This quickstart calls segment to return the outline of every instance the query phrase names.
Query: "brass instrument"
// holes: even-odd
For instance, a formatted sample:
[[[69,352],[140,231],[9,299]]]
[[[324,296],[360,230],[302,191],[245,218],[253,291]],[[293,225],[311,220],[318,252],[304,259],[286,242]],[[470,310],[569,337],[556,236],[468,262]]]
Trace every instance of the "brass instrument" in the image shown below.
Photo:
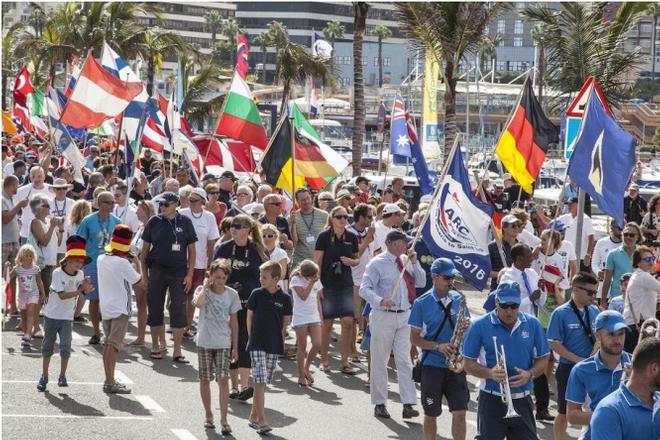
[[[507,412],[503,418],[510,418],[521,417],[515,410],[512,399],[511,392],[507,370],[507,367],[504,346],[502,345],[498,348],[496,337],[493,335],[493,342],[495,350],[497,367],[504,370],[505,374],[505,382],[499,384],[502,401],[507,405]]]
[[[640,327],[638,343],[647,338],[652,337],[660,338],[660,321],[655,318],[649,318],[642,323]]]
[[[466,303],[465,296],[461,293],[461,301],[457,315],[457,319],[452,337],[449,343],[454,349],[454,354],[447,356],[446,360],[447,368],[454,373],[461,373],[464,369],[464,360],[459,350],[464,338],[467,327],[467,318],[465,314]]]

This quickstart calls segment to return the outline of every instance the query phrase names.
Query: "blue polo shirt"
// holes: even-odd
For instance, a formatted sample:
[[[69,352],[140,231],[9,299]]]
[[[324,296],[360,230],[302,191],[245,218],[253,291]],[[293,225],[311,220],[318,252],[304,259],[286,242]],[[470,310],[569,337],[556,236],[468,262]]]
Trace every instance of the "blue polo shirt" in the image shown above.
[[[576,315],[571,305],[571,301],[568,301],[555,309],[552,313],[548,327],[547,334],[547,340],[559,342],[572,353],[583,358],[589,358],[593,347],[592,340],[588,337],[579,319]],[[595,320],[600,311],[597,306],[592,304],[588,306],[588,315],[590,323],[590,327],[593,335],[595,325]],[[560,363],[570,365],[575,363],[567,359],[560,356]],[[580,311],[578,308],[578,313],[582,315],[583,322],[587,325],[586,314],[586,310]]]
[[[86,254],[91,258],[91,262],[87,266],[88,270],[96,267],[96,263],[98,256],[105,252],[105,247],[110,242],[115,226],[121,223],[121,219],[111,213],[106,220],[102,221],[96,211],[83,218],[79,225],[76,233],[86,239]]]
[[[658,440],[660,433],[660,418],[657,413],[660,406],[660,392],[655,392],[654,399],[654,406],[652,407],[643,402],[629,390],[625,384],[621,384],[618,389],[601,400],[595,409],[590,424],[591,438],[599,440],[633,440]]]
[[[535,360],[548,355],[550,351],[543,329],[537,318],[524,312],[518,312],[518,320],[512,330],[504,325],[499,318],[495,310],[476,319],[469,328],[464,341],[462,354],[466,358],[477,360],[480,355],[482,348],[485,352],[486,367],[493,368],[496,364],[496,357],[493,336],[496,337],[498,347],[504,346],[507,366],[507,372],[510,377],[518,374],[515,367],[526,370],[531,369]],[[488,378],[482,388],[488,391],[500,393],[500,384]],[[531,379],[526,385],[511,388],[512,394],[529,391],[534,387]]]
[[[156,215],[151,217],[145,226],[142,237],[143,241],[151,244],[151,248],[148,253],[146,260],[149,267],[156,265],[173,276],[178,277],[185,277],[187,271],[189,260],[188,262],[187,245],[197,242],[197,236],[194,227],[190,218],[181,215],[177,212],[174,219],[169,220],[162,215]],[[175,243],[178,250],[172,248]],[[190,264],[194,264],[193,260]]]
[[[593,412],[598,403],[605,397],[619,388],[623,372],[623,367],[626,363],[631,362],[631,354],[622,351],[621,360],[614,370],[611,370],[602,362],[599,351],[596,355],[577,363],[572,369],[570,374],[566,392],[566,400],[573,403],[581,405],[588,404],[590,412]],[[590,430],[587,430],[582,440],[591,440]]]
[[[608,298],[610,299],[621,295],[620,286],[620,282],[619,282],[621,275],[628,273],[632,273],[634,270],[632,266],[632,257],[627,253],[622,245],[615,249],[609,252],[606,261],[605,269],[612,272],[612,280]]]
[[[445,317],[445,308],[433,288],[416,299],[412,307],[408,323],[410,326],[421,330],[425,339],[430,340],[436,333]],[[448,319],[441,331],[433,341],[440,343],[448,343],[451,339],[458,316],[458,312],[462,298],[458,292],[454,291],[449,291],[447,296],[452,301],[447,305],[450,311],[451,323]],[[424,357],[424,365],[442,368],[446,368],[446,357],[443,353],[436,351],[424,351],[424,353],[430,353]],[[466,316],[469,316],[469,311],[466,305],[465,312]]]

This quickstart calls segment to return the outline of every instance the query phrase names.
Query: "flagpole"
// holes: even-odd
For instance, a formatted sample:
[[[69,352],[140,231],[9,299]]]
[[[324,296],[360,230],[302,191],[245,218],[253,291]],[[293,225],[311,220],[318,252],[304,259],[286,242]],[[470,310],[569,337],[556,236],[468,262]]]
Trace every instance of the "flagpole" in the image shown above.
[[[295,134],[294,119],[293,114],[291,111],[289,118],[291,138],[291,154],[292,172],[291,177],[292,175],[292,189],[291,198],[295,208],[295,198],[294,196],[296,188],[295,173]]]
[[[417,229],[417,231],[412,241],[409,246],[410,249],[413,249],[419,238],[432,209],[431,208],[436,203],[440,188],[443,186],[442,183],[448,171],[449,165],[452,161],[459,142],[458,141],[458,137],[456,137],[452,146],[447,160],[445,164],[443,164],[443,168],[429,205],[429,209],[427,209]],[[397,291],[403,277],[404,273],[407,269],[410,259],[408,258],[403,266],[403,269],[401,270],[394,287],[387,298],[392,299]]]
[[[492,229],[493,233],[500,257],[504,267],[509,267],[506,261],[506,257],[503,248],[503,244],[500,236],[498,235],[496,226],[493,220],[492,215],[490,218],[490,225]],[[477,187],[480,197],[483,202],[487,200],[481,183],[477,182]],[[478,172],[474,169],[474,176],[478,181]]]

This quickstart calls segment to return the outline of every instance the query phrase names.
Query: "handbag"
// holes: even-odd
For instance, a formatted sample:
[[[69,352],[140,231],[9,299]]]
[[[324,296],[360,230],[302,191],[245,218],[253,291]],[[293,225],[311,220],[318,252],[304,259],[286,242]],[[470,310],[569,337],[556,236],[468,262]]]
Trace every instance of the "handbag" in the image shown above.
[[[412,372],[412,378],[414,382],[419,383],[421,382],[422,376],[423,364],[426,358],[430,352],[430,350],[423,350],[423,355],[422,353],[421,359],[418,359],[413,367]],[[449,309],[449,313],[447,313],[447,309],[444,309],[444,318],[441,324],[438,329],[430,340],[434,342],[442,330],[450,315],[450,307]]]

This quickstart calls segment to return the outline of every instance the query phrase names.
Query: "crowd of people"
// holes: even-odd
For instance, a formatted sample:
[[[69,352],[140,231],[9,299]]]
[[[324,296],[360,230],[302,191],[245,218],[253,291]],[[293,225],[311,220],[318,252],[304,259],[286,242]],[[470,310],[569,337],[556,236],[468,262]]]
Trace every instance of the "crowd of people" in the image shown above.
[[[538,206],[507,176],[493,184],[483,180],[476,193],[497,211],[501,228],[488,247],[491,261],[490,293],[484,293],[483,315],[472,317],[456,281],[460,274],[451,258],[434,258],[422,240],[414,240],[432,202],[430,195],[412,201],[398,176],[383,191],[375,191],[365,175],[332,185],[332,189],[316,192],[300,187],[292,195],[248,175],[240,181],[231,170],[197,177],[174,161],[160,159],[145,148],[132,178],[111,145],[96,137],[86,140],[87,167],[82,183],[49,146],[28,135],[3,136],[2,258],[6,277],[17,293],[7,298],[7,313],[20,315],[21,347],[29,351],[40,337],[43,367],[36,389],[45,392],[49,383],[49,363],[58,339],[61,362],[57,385],[66,386],[73,322],[86,326],[85,303],[93,332],[88,344],[103,344],[104,393],[131,393],[129,388],[115,379],[114,367],[134,312],[138,328],[129,346],[146,349],[154,363],[162,362],[171,349],[171,362],[188,364],[182,350],[185,339],[195,342],[205,428],[215,429],[210,382],[218,382],[221,433],[232,433],[227,417],[229,399],[253,402],[248,424],[262,435],[271,431],[264,411],[266,392],[284,357],[296,361],[299,387],[314,387],[315,364],[329,374],[357,375],[357,364],[368,362],[367,380],[375,417],[388,418],[388,368],[393,357],[404,420],[420,416],[415,404],[420,400],[424,418],[424,438],[435,439],[443,397],[452,415],[452,438],[465,439],[469,392],[467,374],[478,378],[477,439],[536,438],[536,421],[554,423],[554,439],[564,439],[568,423],[583,426],[585,439],[658,439],[660,432],[660,379],[660,333],[648,336],[639,326],[657,317],[659,299],[660,193],[644,203],[635,184],[630,185],[625,203],[627,221],[622,229],[611,219],[606,235],[598,240],[591,216],[584,213],[578,238],[578,200],[568,184],[557,207]],[[334,324],[339,324],[337,343],[339,365],[330,363]],[[550,414],[550,382],[556,381],[557,415]],[[172,333],[173,345],[168,347],[167,331]]]

